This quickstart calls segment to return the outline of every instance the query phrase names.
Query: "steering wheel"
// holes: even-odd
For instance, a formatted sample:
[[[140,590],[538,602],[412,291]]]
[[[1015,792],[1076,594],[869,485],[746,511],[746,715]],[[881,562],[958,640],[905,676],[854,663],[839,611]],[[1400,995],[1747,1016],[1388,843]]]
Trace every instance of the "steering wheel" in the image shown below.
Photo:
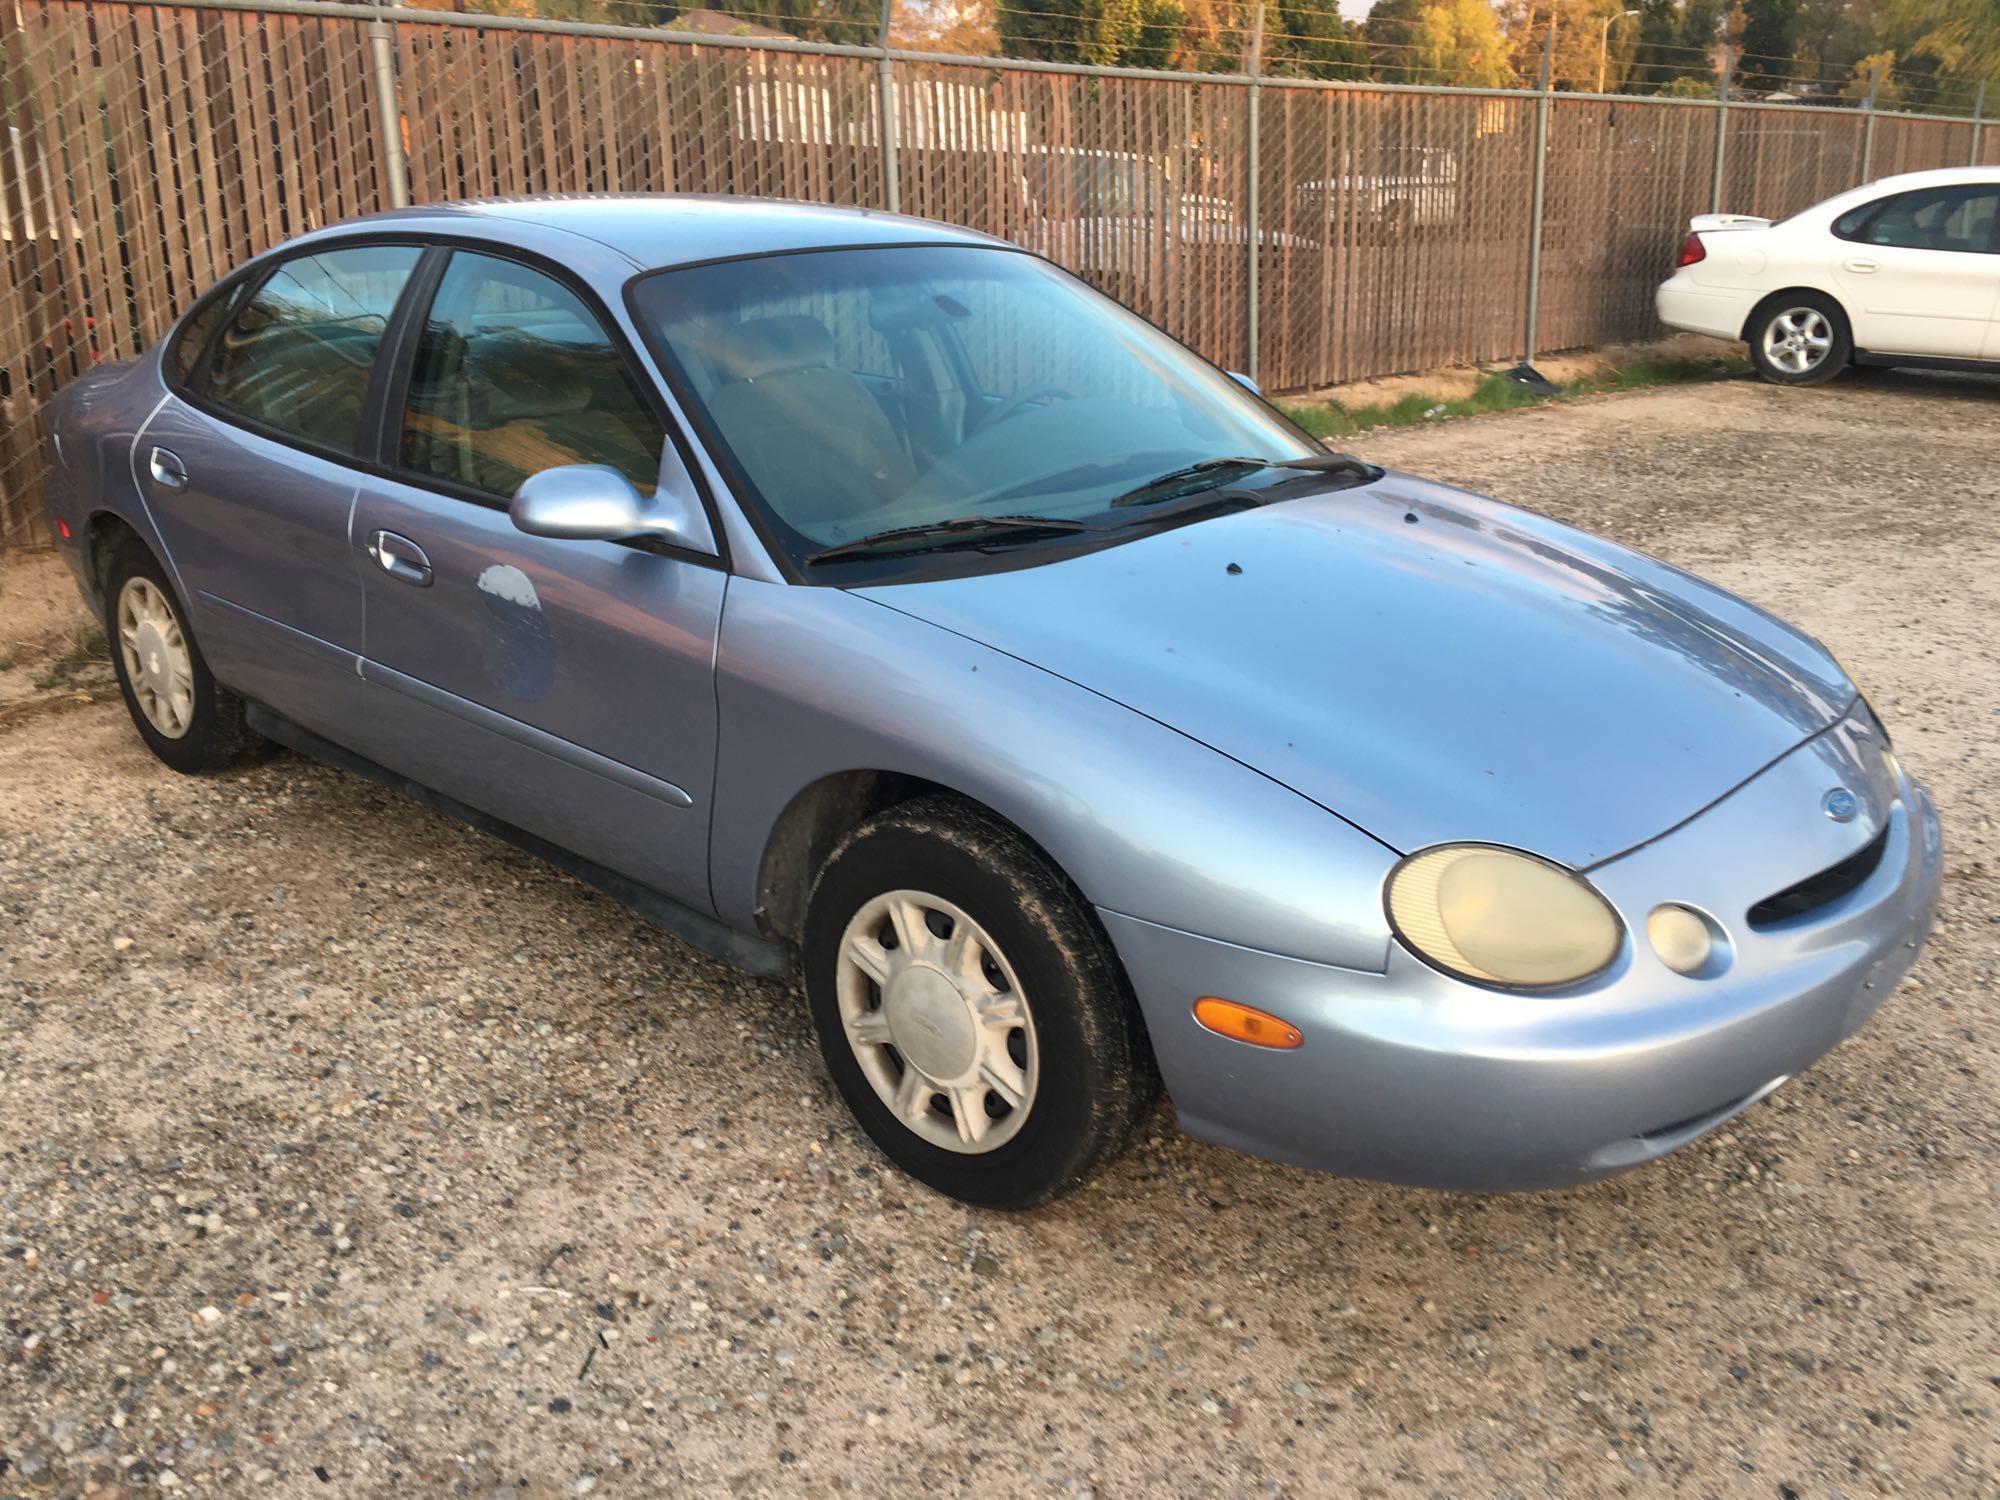
[[[1050,384],[1038,384],[1019,391],[991,413],[981,425],[985,427],[995,426],[1013,417],[1030,404],[1037,401],[1069,400],[1074,398],[1070,391]]]

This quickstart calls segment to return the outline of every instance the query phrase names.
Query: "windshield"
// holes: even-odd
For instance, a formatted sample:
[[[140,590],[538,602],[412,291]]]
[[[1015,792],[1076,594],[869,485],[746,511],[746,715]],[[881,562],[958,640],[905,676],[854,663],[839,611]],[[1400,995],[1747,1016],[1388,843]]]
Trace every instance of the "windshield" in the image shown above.
[[[1024,253],[975,247],[918,246],[837,250],[750,258],[657,273],[637,283],[633,301],[652,341],[678,375],[680,385],[795,562],[881,532],[987,517],[1075,520],[1133,514],[1111,503],[1162,475],[1221,458],[1299,459],[1320,452],[1297,428],[1169,338],[1061,271]],[[1031,534],[1043,544],[1066,533],[1046,527]]]

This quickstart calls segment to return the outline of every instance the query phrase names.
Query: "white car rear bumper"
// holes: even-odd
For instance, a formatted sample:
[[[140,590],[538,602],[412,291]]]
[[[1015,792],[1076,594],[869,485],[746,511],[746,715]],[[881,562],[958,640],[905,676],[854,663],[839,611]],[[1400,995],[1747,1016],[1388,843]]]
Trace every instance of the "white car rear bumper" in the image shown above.
[[[1753,292],[1700,287],[1678,275],[1661,285],[1656,292],[1656,311],[1660,321],[1672,328],[1733,340],[1742,338],[1744,324],[1757,299]]]

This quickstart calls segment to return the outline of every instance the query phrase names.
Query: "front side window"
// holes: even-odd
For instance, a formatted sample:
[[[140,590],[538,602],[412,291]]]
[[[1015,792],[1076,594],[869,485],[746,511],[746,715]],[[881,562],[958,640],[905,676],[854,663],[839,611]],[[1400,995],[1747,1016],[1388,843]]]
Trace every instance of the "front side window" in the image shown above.
[[[795,559],[884,529],[1026,513],[1072,521],[1137,515],[1113,504],[1136,488],[1187,466],[1235,456],[1297,460],[1320,452],[1303,434],[1224,375],[1121,307],[1038,259],[1012,251],[955,245],[838,250],[760,257],[655,273],[636,284],[633,300],[651,339],[679,375]]]
[[[665,433],[625,360],[590,309],[564,285],[526,266],[488,256],[456,251],[445,270],[418,342],[399,442],[400,464],[407,470],[507,499],[533,473],[568,464],[604,464],[620,470],[644,495],[656,490]]]
[[[1992,254],[2000,245],[1996,240],[1996,224],[2000,224],[2000,186],[1968,185],[1904,193],[1875,206],[1863,217],[1857,212],[1843,217],[1836,229],[1844,237],[1883,247]]]
[[[316,250],[287,260],[230,316],[218,335],[199,393],[226,411],[261,426],[345,454],[359,453],[364,402],[388,320],[422,252],[416,245],[374,245]]]

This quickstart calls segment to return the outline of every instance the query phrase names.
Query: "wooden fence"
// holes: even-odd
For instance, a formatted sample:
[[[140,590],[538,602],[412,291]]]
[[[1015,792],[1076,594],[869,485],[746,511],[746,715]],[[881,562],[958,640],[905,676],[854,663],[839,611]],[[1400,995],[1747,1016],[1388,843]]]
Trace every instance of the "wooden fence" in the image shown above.
[[[0,545],[42,542],[40,411],[50,392],[98,362],[139,353],[202,288],[245,257],[304,230],[408,201],[562,191],[714,191],[897,208],[1006,235],[1070,266],[1227,367],[1252,370],[1274,391],[1642,336],[1655,331],[1650,299],[1690,216],[1711,206],[1781,215],[1874,175],[2000,156],[2000,133],[1962,121],[1830,110],[1123,72],[728,39],[354,6],[232,0],[0,0],[0,254]],[[1540,258],[1531,265],[1537,151],[1545,161]]]

